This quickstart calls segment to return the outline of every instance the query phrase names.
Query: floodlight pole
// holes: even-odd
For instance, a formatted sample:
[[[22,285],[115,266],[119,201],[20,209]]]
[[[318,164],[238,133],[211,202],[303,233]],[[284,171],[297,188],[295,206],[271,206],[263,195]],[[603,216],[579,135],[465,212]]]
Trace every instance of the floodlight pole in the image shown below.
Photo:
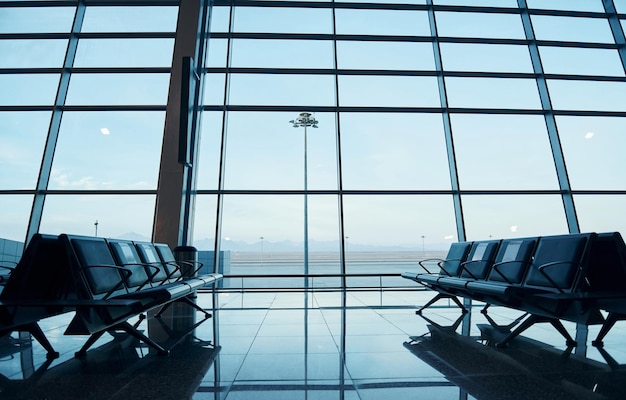
[[[307,172],[308,168],[307,153],[307,127],[317,128],[318,122],[312,114],[307,112],[303,112],[294,120],[289,121],[294,128],[304,127],[304,265],[305,285],[305,289],[308,288],[309,259],[308,242],[308,189]]]

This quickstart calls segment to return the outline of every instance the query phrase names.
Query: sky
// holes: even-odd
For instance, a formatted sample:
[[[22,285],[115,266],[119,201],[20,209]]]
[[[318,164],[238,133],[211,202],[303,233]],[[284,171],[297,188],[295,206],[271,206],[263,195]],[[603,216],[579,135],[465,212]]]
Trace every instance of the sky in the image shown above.
[[[338,120],[333,113],[315,113],[320,128],[307,130],[307,173],[309,190],[337,190],[340,150],[343,190],[418,190],[445,191],[451,189],[442,115],[435,113],[342,113]],[[156,190],[165,115],[163,111],[71,111],[63,115],[49,186],[53,190]],[[230,112],[222,125],[222,111],[204,111],[198,168],[198,189],[217,190],[222,127],[226,130],[224,188],[231,190],[303,190],[304,179],[304,130],[288,124],[298,113],[272,112]],[[539,115],[450,115],[461,190],[555,190],[559,188],[544,118]],[[227,101],[233,105],[271,106],[276,105],[332,106],[440,107],[439,90],[435,76],[341,75],[336,93],[333,74],[230,74]],[[458,237],[451,194],[345,196],[343,200],[344,237],[365,246],[444,247]],[[575,190],[625,190],[624,118],[556,116],[571,187]],[[46,199],[41,232],[94,234],[96,219],[101,236],[139,235],[151,237],[155,195],[51,195]],[[467,195],[462,202],[468,239],[562,233],[568,231],[560,195]],[[256,244],[261,236],[268,241],[302,243],[304,206],[302,195],[224,195],[222,238]],[[4,111],[0,108],[0,190],[31,190],[35,187],[51,115],[50,111]],[[169,77],[162,73],[115,74],[98,72],[72,74],[66,105],[166,105]],[[334,69],[333,42],[322,40],[232,40],[230,68],[301,68]],[[449,107],[542,109],[534,78],[445,77]],[[76,68],[109,67],[169,67],[173,48],[173,39],[101,39],[81,38],[75,62]],[[431,43],[338,41],[337,68],[435,71],[434,55]],[[443,68],[450,71],[533,73],[526,46],[441,43]],[[235,11],[234,28],[236,32],[332,33],[332,13],[327,9],[302,9],[241,7]],[[359,10],[339,9],[336,14],[338,34],[429,36],[428,17],[425,11]],[[547,80],[554,109],[626,112],[626,82]],[[176,27],[176,8],[88,7],[83,32],[173,32]],[[617,50],[543,47],[539,49],[546,74],[580,74],[625,77]],[[436,16],[440,36],[524,39],[524,32],[519,15],[440,12]],[[0,39],[0,68],[58,68],[63,64],[66,39]],[[53,105],[59,80],[57,73],[0,74],[0,106]],[[533,16],[532,21],[537,39],[613,43],[608,23],[604,19]],[[0,9],[0,33],[68,32],[72,23],[72,7]],[[617,217],[626,203],[623,195],[578,195],[574,198],[582,230],[624,230],[626,222]],[[309,195],[309,233],[311,241],[335,243],[339,240],[339,202],[336,195]],[[31,195],[0,194],[1,237],[23,241],[32,200]],[[198,195],[193,235],[198,241],[214,237],[216,195]],[[601,1],[536,1],[528,1],[529,7],[601,11]],[[225,74],[207,74],[204,101],[208,105],[223,105]],[[208,67],[226,67],[227,40],[216,39],[210,43]],[[225,32],[228,27],[226,8],[214,9],[213,32]],[[477,1],[471,4],[516,7],[516,1]],[[626,13],[626,1],[615,2],[620,12]],[[462,1],[440,1],[435,4],[470,4]]]

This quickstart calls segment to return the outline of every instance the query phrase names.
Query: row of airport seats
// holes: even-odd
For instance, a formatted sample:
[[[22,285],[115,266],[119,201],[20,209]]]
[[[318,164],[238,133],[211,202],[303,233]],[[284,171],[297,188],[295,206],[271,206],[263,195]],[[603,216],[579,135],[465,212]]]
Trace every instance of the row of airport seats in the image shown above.
[[[486,314],[489,306],[493,304],[523,311],[528,314],[519,324],[498,346],[504,346],[515,337],[536,323],[549,322],[565,337],[568,346],[576,346],[575,342],[560,321],[568,321],[587,325],[602,324],[599,335],[592,343],[597,346],[602,346],[604,337],[617,321],[626,319],[626,246],[620,232],[595,233],[588,233],[452,243],[445,260],[423,260],[418,263],[423,271],[404,272],[402,277],[416,282],[437,292],[436,296],[415,312],[419,314],[438,300],[448,298],[455,302],[464,312],[468,312],[458,298],[463,298],[487,303],[482,312]]]
[[[65,332],[66,335],[90,335],[86,343],[75,355],[82,356],[106,332],[124,331],[157,350],[159,354],[169,354],[167,350],[140,331],[137,324],[131,325],[127,320],[140,316],[139,322],[147,311],[157,310],[155,317],[159,317],[168,306],[175,302],[183,302],[202,312],[207,318],[211,315],[189,298],[200,288],[213,285],[223,277],[216,273],[196,276],[202,264],[192,261],[177,261],[168,245],[163,244],[63,234],[57,235],[37,234],[31,239],[20,261],[10,275],[0,296],[0,337],[15,331],[28,331],[47,350],[49,359],[58,356],[39,326],[39,320],[66,312],[76,312]]]

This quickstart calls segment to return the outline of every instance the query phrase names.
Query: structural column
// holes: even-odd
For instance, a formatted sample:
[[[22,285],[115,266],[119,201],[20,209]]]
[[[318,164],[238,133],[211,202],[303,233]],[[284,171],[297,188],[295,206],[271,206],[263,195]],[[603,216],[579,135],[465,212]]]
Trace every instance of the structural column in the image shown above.
[[[179,7],[178,23],[174,48],[166,113],[164,133],[156,200],[155,218],[152,239],[157,242],[166,243],[172,247],[187,243],[188,226],[192,215],[193,203],[191,199],[194,187],[193,176],[194,163],[196,158],[196,145],[195,124],[190,124],[192,132],[181,132],[181,118],[186,110],[182,110],[181,101],[185,93],[184,85],[190,82],[183,82],[183,58],[191,57],[193,71],[197,71],[198,63],[201,56],[201,33],[206,22],[203,17],[204,8],[202,0],[182,0]],[[179,153],[189,154],[187,160],[180,160]],[[181,134],[185,135],[189,140],[181,142]],[[180,142],[186,145],[187,149],[179,149]],[[190,107],[196,108],[196,104],[192,101]],[[191,98],[197,101],[197,97],[192,94]],[[195,91],[192,84],[190,90]]]

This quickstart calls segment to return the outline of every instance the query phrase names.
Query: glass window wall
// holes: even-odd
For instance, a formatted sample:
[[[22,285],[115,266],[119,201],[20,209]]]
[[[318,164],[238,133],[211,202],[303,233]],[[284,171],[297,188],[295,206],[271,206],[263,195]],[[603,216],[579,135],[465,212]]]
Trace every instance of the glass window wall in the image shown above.
[[[205,251],[230,251],[230,271],[244,287],[372,287],[404,285],[397,273],[413,267],[419,258],[444,253],[452,241],[553,234],[579,230],[621,230],[617,219],[626,187],[622,150],[626,97],[620,26],[611,25],[602,1],[528,0],[528,9],[520,10],[516,1],[425,0],[335,3],[331,2],[233,3],[217,0],[212,4],[206,59],[200,71],[203,84],[198,127],[198,155],[190,175],[195,184],[188,242]],[[178,149],[163,145],[168,98],[176,97],[179,83],[169,79],[175,46],[194,47],[175,32],[189,25],[178,24],[178,7],[151,0],[124,7],[120,2],[49,1],[33,6],[0,2],[0,201],[3,214],[2,238],[24,240],[31,222],[41,232],[98,235],[150,239],[154,228],[161,158]],[[309,112],[319,127],[293,127],[289,121]],[[620,16],[626,12],[622,0],[613,2]],[[535,38],[522,24],[527,12]],[[272,275],[288,275],[284,280],[272,279]]]

